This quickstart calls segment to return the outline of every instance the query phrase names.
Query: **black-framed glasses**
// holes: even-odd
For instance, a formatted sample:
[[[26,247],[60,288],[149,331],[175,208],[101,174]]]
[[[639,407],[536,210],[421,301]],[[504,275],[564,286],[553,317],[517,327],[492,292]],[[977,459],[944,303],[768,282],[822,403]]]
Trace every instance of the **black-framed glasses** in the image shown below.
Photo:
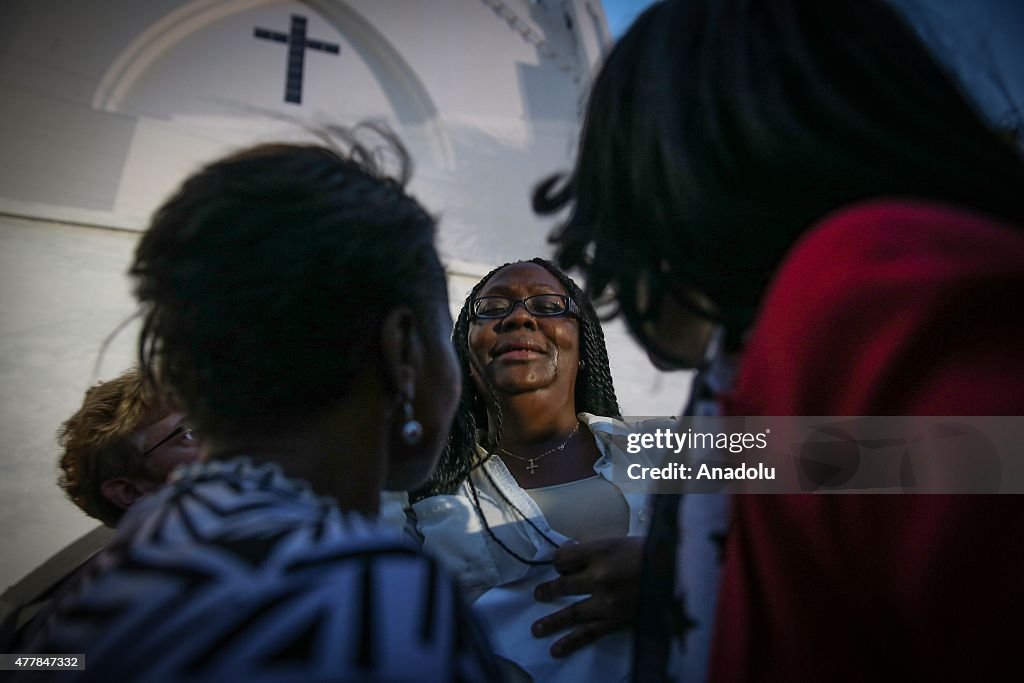
[[[180,424],[153,446],[142,454],[143,459],[148,456],[160,447],[180,435],[183,435],[186,440],[192,441],[198,438],[195,431],[192,427],[182,424]]]
[[[518,304],[522,304],[526,311],[536,317],[549,317],[567,315],[579,316],[579,308],[575,301],[566,295],[556,294],[540,294],[516,300],[502,296],[486,296],[475,299],[472,303],[472,311],[475,318],[488,319],[498,319],[503,318],[510,314]]]

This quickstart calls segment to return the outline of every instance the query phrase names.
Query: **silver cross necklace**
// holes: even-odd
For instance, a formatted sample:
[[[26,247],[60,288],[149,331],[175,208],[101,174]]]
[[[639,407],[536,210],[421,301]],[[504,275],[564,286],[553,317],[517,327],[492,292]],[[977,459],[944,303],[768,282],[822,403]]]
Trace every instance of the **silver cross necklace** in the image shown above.
[[[499,447],[499,451],[504,454],[528,463],[525,467],[532,476],[538,467],[537,462],[546,456],[557,451],[564,451],[567,444],[571,441],[578,431],[579,427],[578,420],[575,427],[565,440],[559,445],[533,457],[524,457],[510,452],[504,449]]]

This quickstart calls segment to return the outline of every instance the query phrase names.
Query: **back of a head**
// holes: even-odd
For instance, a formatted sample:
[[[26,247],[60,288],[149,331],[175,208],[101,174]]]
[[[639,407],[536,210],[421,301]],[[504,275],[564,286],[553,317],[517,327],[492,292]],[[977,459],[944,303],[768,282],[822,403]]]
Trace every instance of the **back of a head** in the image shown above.
[[[653,302],[671,288],[691,287],[712,299],[735,338],[750,324],[770,277],[790,247],[809,226],[828,212],[861,199],[889,196],[929,199],[961,204],[1019,223],[1024,222],[1024,159],[1008,138],[988,123],[902,17],[882,0],[672,0],[652,6],[614,47],[593,87],[576,168],[562,192],[552,192],[555,179],[541,185],[534,205],[544,213],[572,204],[568,222],[555,237],[562,266],[584,266],[592,296],[605,287],[648,279]],[[630,326],[637,330],[656,305],[641,310],[634,285],[615,287]]]
[[[434,220],[404,189],[408,159],[399,142],[385,130],[356,128],[346,134],[348,153],[313,145],[265,145],[219,160],[190,177],[156,215],[139,245],[131,272],[145,315],[139,355],[179,397],[203,432],[220,437],[256,429],[265,433],[298,418],[314,416],[349,395],[354,377],[376,358],[379,325],[388,312],[401,305],[410,306],[425,325],[438,325],[436,302],[446,297],[444,272],[434,247]],[[375,161],[388,151],[400,165],[398,180],[387,176]],[[373,152],[356,141],[370,132],[389,145]]]

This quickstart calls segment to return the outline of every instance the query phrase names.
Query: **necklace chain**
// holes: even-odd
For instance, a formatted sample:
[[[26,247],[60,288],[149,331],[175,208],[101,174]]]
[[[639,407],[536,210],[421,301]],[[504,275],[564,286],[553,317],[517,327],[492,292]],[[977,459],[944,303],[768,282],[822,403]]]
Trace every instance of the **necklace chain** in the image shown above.
[[[577,421],[575,427],[565,440],[561,444],[550,449],[538,455],[530,457],[526,457],[515,454],[499,447],[499,451],[504,454],[528,463],[526,467],[530,474],[534,474],[538,466],[536,462],[548,455],[557,451],[563,451],[568,443],[570,442],[579,430],[579,422]]]

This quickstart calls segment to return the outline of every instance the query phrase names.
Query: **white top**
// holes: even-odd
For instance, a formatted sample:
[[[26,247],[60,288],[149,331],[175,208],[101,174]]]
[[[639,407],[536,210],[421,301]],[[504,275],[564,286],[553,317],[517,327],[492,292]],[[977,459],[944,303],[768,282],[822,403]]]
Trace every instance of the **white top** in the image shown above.
[[[553,528],[564,535],[581,542],[626,536],[628,531],[629,508],[622,494],[611,482],[596,474],[589,478],[543,487],[526,489]]]
[[[561,661],[550,657],[549,648],[564,632],[540,639],[532,637],[530,626],[536,620],[583,598],[575,596],[541,604],[532,598],[535,585],[558,577],[551,566],[529,567],[508,554],[486,532],[474,507],[468,483],[464,482],[455,494],[433,496],[412,505],[424,549],[442,561],[463,587],[479,618],[490,628],[496,653],[517,663],[538,681],[622,680],[628,677],[632,656],[631,634],[622,631],[601,639],[595,647],[586,647]],[[493,456],[471,473],[482,511],[495,535],[522,557],[537,561],[550,560],[554,548],[502,500],[499,489],[547,538],[559,545],[571,540],[553,529],[534,500],[516,481],[499,457]],[[611,475],[635,463],[651,467],[659,454],[644,450],[634,455],[626,451],[626,436],[635,429],[617,419],[582,413],[577,417],[592,432],[601,455],[594,464],[595,473],[618,488],[628,507],[628,535],[645,535],[649,517],[646,494],[623,492]],[[674,426],[674,418],[665,427]]]

